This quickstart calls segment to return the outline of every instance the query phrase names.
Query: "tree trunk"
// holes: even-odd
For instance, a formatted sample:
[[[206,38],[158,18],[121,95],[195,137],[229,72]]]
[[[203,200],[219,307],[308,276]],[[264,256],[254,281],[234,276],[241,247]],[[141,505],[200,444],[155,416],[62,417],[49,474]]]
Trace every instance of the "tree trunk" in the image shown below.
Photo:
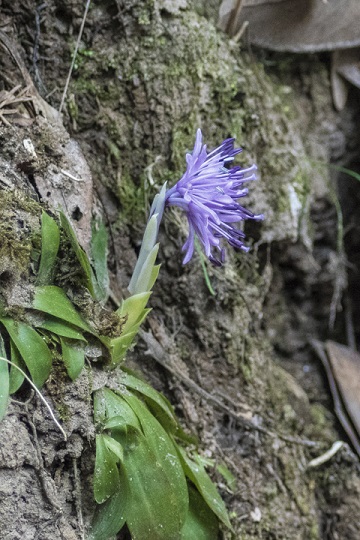
[[[336,238],[340,235],[333,178],[328,178],[328,159],[347,165],[360,148],[356,131],[357,105],[350,103],[342,118],[332,110],[327,63],[323,58],[273,55],[272,64],[260,61],[216,28],[217,3],[157,0],[101,0],[90,7],[61,117],[57,114],[83,14],[83,2],[50,0],[41,6],[30,0],[1,0],[0,90],[10,92],[20,84],[13,96],[25,89],[21,101],[1,107],[15,111],[0,117],[0,299],[7,307],[7,314],[19,322],[33,292],[35,266],[41,240],[41,213],[43,208],[56,218],[60,206],[69,217],[84,248],[89,249],[92,216],[101,216],[109,231],[109,265],[112,296],[107,306],[108,314],[125,293],[145,226],[149,203],[165,181],[172,185],[185,173],[185,153],[192,147],[197,127],[201,127],[209,149],[232,135],[244,150],[239,161],[242,165],[258,164],[258,181],[250,186],[249,205],[254,212],[266,214],[262,224],[246,224],[247,236],[254,239],[250,254],[230,253],[223,268],[206,267],[215,295],[210,294],[198,255],[184,268],[180,249],[187,235],[183,217],[171,210],[165,215],[160,233],[160,275],[151,298],[152,310],[143,334],[125,361],[171,400],[184,427],[199,437],[201,453],[218,465],[224,463],[237,480],[230,486],[215,467],[209,470],[229,509],[235,533],[224,530],[221,538],[252,539],[283,538],[287,540],[335,538],[357,540],[360,527],[360,482],[358,458],[347,444],[323,466],[309,470],[306,464],[344,436],[332,412],[332,404],[322,368],[308,343],[311,338],[344,340],[344,319],[338,308],[347,283],[344,253]],[[67,434],[66,442],[43,404],[26,385],[11,397],[6,417],[0,423],[0,526],[4,540],[85,539],[96,506],[92,494],[95,430],[92,415],[92,392],[115,376],[88,366],[74,383],[56,365],[42,391]],[[70,278],[78,272],[78,263],[64,254],[59,275],[77,298],[83,293]],[[356,194],[356,186],[341,196],[346,205]],[[328,330],[329,317],[336,324]]]

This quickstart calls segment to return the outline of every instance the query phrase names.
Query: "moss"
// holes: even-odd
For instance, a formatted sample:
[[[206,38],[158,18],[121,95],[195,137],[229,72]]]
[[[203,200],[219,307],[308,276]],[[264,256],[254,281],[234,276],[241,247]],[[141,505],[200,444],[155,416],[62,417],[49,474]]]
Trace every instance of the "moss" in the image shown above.
[[[72,86],[73,92],[75,95],[79,94],[84,93],[96,96],[100,94],[101,90],[101,89],[98,84],[94,81],[93,80],[82,77],[77,77],[79,78],[75,78]]]
[[[79,288],[72,298],[73,303],[79,310],[83,316],[88,321],[90,321],[95,328],[98,334],[111,338],[114,338],[120,336],[122,327],[125,321],[125,317],[120,317],[115,311],[111,311],[105,308],[98,302],[93,300],[88,291],[83,288]]]
[[[86,281],[86,277],[84,271],[80,265],[68,238],[61,227],[60,232],[60,244],[58,254],[56,261],[54,283],[57,286],[64,289],[65,291],[83,287]]]
[[[62,422],[67,422],[69,419],[70,421],[71,415],[69,409],[69,407],[64,403],[56,403],[56,409],[58,413],[59,417]]]
[[[144,220],[145,193],[143,185],[138,186],[133,181],[129,174],[123,172],[119,180],[118,189],[118,196],[121,206],[121,210],[119,214],[119,218],[120,222],[125,223],[132,222],[130,223],[143,222]]]
[[[59,346],[49,333],[46,338],[46,342],[52,353],[52,369],[49,377],[45,385],[48,392],[55,406],[61,420],[66,423],[70,418],[70,412],[68,407],[64,402],[64,397],[66,394],[66,390],[69,380],[61,355]]]
[[[240,369],[243,376],[245,382],[250,384],[253,380],[253,375],[252,371],[251,366],[248,362],[249,361],[244,361],[240,363]]]
[[[322,440],[326,444],[331,444],[335,440],[337,436],[334,430],[332,423],[333,418],[330,412],[322,405],[317,403],[311,405],[310,411],[311,417],[311,421],[306,427],[307,436],[314,440]]]
[[[35,278],[35,271],[39,257],[40,251],[40,223],[39,219],[40,211],[40,206],[34,201],[30,199],[17,190],[9,191],[0,190],[0,206],[2,210],[2,218],[0,224],[0,270],[1,280],[0,293],[10,297],[12,288],[20,280],[24,282],[23,289],[24,293],[29,288],[29,284],[33,282]]]
[[[73,93],[88,91],[97,97],[99,108],[96,121],[104,136],[102,140],[109,157],[106,171],[94,163],[99,180],[116,192],[123,209],[122,222],[134,222],[139,219],[144,171],[161,155],[162,161],[156,172],[156,184],[179,179],[185,170],[185,152],[192,149],[196,128],[202,126],[209,148],[228,136],[234,136],[247,152],[241,160],[244,165],[256,161],[266,186],[260,183],[253,189],[255,204],[259,201],[256,211],[266,211],[267,239],[287,237],[292,239],[299,235],[299,218],[294,213],[293,199],[298,197],[302,209],[306,212],[309,178],[303,166],[305,151],[292,126],[294,112],[293,97],[288,87],[271,81],[260,64],[256,63],[224,38],[208,21],[188,9],[168,17],[166,33],[159,21],[153,2],[132,6],[134,19],[144,31],[134,33],[130,42],[117,34],[116,45],[103,44],[101,37],[90,45],[94,53],[79,70],[77,77],[71,84]],[[119,182],[119,162],[122,168]],[[288,191],[291,184],[295,193]]]

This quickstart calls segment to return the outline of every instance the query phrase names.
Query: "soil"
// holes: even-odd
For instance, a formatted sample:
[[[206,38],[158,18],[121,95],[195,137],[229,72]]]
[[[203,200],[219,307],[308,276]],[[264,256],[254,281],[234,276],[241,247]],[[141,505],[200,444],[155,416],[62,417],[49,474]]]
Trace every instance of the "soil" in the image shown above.
[[[41,209],[45,208],[55,216],[59,204],[67,213],[87,249],[92,216],[101,216],[109,231],[109,268],[113,300],[124,296],[142,237],[150,201],[164,181],[175,182],[185,170],[184,152],[192,147],[196,129],[200,125],[210,148],[232,135],[244,149],[241,164],[258,163],[259,182],[252,184],[247,202],[254,212],[265,212],[265,222],[244,228],[253,245],[250,254],[230,253],[223,268],[207,268],[215,296],[208,290],[198,256],[183,267],[180,250],[186,234],[183,216],[169,210],[160,230],[160,275],[151,298],[152,313],[127,362],[170,399],[184,427],[200,437],[200,452],[218,464],[224,463],[237,479],[231,488],[215,468],[209,470],[227,504],[235,532],[221,531],[222,539],[358,540],[360,525],[360,463],[335,416],[323,367],[309,344],[312,339],[346,342],[352,317],[355,340],[359,334],[358,300],[358,183],[328,164],[359,170],[359,95],[352,89],[346,108],[337,114],[332,105],[328,55],[295,56],[249,51],[216,29],[217,2],[150,0],[100,0],[91,4],[61,117],[57,113],[82,19],[84,4],[75,0],[38,4],[30,0],[0,0],[0,30],[10,39],[22,67],[7,47],[0,48],[0,91],[33,81],[32,107],[18,106],[18,114],[0,123],[0,235],[0,297],[21,320],[21,309],[32,292],[34,278],[31,255],[39,242]],[[64,377],[51,377],[43,389],[69,436],[66,443],[44,407],[26,386],[15,395],[0,426],[0,527],[3,540],[74,540],[86,538],[95,506],[92,496],[95,430],[92,418],[91,392],[113,378],[96,370],[96,363],[72,383]],[[346,441],[336,455],[316,468],[308,468],[309,461],[327,451],[339,439]],[[77,282],[67,278],[76,268],[76,262],[63,260],[63,283],[74,291]],[[159,348],[168,359],[171,372],[160,359]],[[36,157],[23,143],[30,138]],[[342,231],[338,201],[343,209]]]

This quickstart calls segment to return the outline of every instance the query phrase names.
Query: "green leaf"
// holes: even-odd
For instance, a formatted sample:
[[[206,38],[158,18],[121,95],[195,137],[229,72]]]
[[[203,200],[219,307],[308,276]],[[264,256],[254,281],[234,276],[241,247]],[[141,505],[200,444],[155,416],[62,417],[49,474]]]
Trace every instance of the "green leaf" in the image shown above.
[[[86,342],[86,340],[80,331],[72,325],[54,317],[47,315],[44,321],[36,325],[37,328],[39,328],[50,331],[50,332],[59,336]]]
[[[216,517],[197,490],[190,486],[189,487],[189,509],[185,524],[181,532],[181,540],[217,540],[219,531],[219,523]]]
[[[82,370],[84,366],[85,358],[85,352],[83,346],[78,342],[64,338],[60,338],[61,345],[62,349],[62,358],[68,374],[71,379],[74,380],[78,377]]]
[[[119,492],[117,492],[108,500],[96,509],[90,532],[89,540],[108,540],[114,537],[123,526],[125,522],[125,511],[127,494],[123,486],[122,486]]]
[[[109,339],[109,338],[101,336],[100,337],[101,342],[108,348],[110,355],[112,366],[113,367],[119,364],[124,357],[127,351],[131,345],[135,336],[137,332],[135,329],[134,331],[116,338]]]
[[[167,399],[148,384],[144,381],[127,372],[122,371],[119,382],[127,387],[140,393],[146,398],[147,398],[152,402],[157,404],[160,409],[164,412],[171,421],[176,423],[175,413],[171,405]]]
[[[65,321],[90,333],[94,334],[94,332],[91,328],[78,313],[72,303],[61,288],[54,286],[44,286],[40,287],[36,287],[35,290],[32,307],[37,310],[51,315],[57,318]]]
[[[147,286],[149,290],[151,290],[156,281],[158,277],[161,266],[160,264],[153,266],[150,277],[150,279]]]
[[[37,387],[41,387],[47,379],[50,373],[52,364],[52,357],[49,349],[44,341],[34,329],[27,325],[21,322],[16,322],[9,318],[1,318],[0,322],[4,325],[17,349],[22,357],[30,373],[32,380]]]
[[[163,472],[163,463],[158,461],[148,444],[146,439],[143,435],[130,432],[126,438],[128,445],[122,468],[123,477],[121,485],[127,493],[126,522],[133,540],[149,539],[154,540],[180,540],[180,531],[185,521],[187,505],[184,509],[179,507],[179,501],[173,485]]]
[[[123,333],[125,334],[131,330],[133,326],[137,323],[142,316],[149,299],[151,292],[146,292],[134,295],[133,295],[123,301],[120,307],[117,311],[118,315],[122,317],[127,315],[127,319],[122,329]]]
[[[113,366],[118,364],[122,361],[126,354],[126,353],[132,344],[137,332],[135,331],[129,334],[113,339],[110,346],[111,356]]]
[[[117,465],[118,459],[113,452],[108,449],[104,439],[104,435],[96,435],[96,451],[94,477],[94,497],[97,503],[103,503],[113,495],[120,489],[120,484],[119,473]]]
[[[0,334],[0,395],[0,421],[3,419],[6,413],[8,405],[9,393],[9,367],[8,363],[1,359],[2,358],[7,359],[5,347],[2,336]]]
[[[105,388],[102,388],[94,392],[93,396],[93,400],[94,422],[95,426],[98,430],[106,421],[107,416],[105,396]]]
[[[140,319],[134,326],[133,324],[132,330],[128,333],[115,338],[110,339],[105,336],[98,336],[101,341],[109,350],[112,363],[112,367],[118,365],[125,356],[127,351],[131,345],[138,331],[139,327],[147,316],[151,309],[145,309],[142,314]]]
[[[106,301],[109,294],[109,277],[107,265],[108,243],[108,234],[104,224],[100,219],[92,221],[91,255],[96,276],[97,286],[96,296],[99,301]]]
[[[154,276],[156,280],[156,270],[154,273],[154,266],[157,255],[159,248],[159,244],[156,244],[152,249],[146,258],[139,273],[138,278],[134,286],[134,293],[136,294],[144,292],[148,292],[153,284]]]
[[[141,540],[148,538],[154,540],[176,540],[181,538],[181,530],[186,518],[188,506],[188,490],[184,474],[174,446],[170,438],[160,424],[142,402],[134,396],[126,394],[123,397],[136,414],[141,424],[143,435],[129,432],[121,439],[125,448],[123,468],[124,477],[129,493],[129,504],[126,510],[126,521],[132,536],[133,540]]]
[[[233,492],[235,491],[237,482],[235,477],[224,463],[220,463],[219,465],[216,465],[216,469],[223,477],[229,489]]]
[[[77,258],[84,272],[86,282],[86,286],[93,297],[95,297],[94,281],[96,283],[95,277],[92,270],[89,259],[87,255],[84,250],[80,246],[75,233],[68,219],[64,213],[60,211],[60,217],[61,225],[67,236],[69,240]]]
[[[154,214],[148,221],[144,234],[138,259],[134,269],[130,283],[128,289],[131,294],[136,294],[143,291],[139,290],[138,285],[139,277],[148,258],[149,254],[153,251],[158,233],[159,223],[157,214]],[[148,289],[144,289],[145,291]]]
[[[95,423],[109,426],[109,422],[116,417],[124,420],[124,422],[121,426],[121,430],[124,425],[133,427],[135,430],[140,431],[141,429],[140,423],[137,416],[129,405],[121,397],[111,390],[105,388],[101,388],[94,393],[94,409]],[[115,429],[115,425],[110,428]]]
[[[141,394],[153,414],[168,433],[170,433],[183,440],[194,444],[198,443],[196,437],[189,435],[183,431],[177,420],[173,407],[166,398],[147,383],[131,373],[124,367],[119,380],[120,383],[125,384],[126,387],[136,391]]]
[[[103,429],[106,430],[110,430],[121,431],[126,430],[127,426],[129,425],[126,420],[124,416],[123,416],[117,415],[119,416],[114,416],[109,418],[104,424]]]
[[[158,219],[157,217],[158,225],[159,226],[164,211],[165,205],[165,200],[167,188],[167,182],[165,182],[160,191],[154,198],[150,211],[149,215],[151,216],[157,214],[158,214]]]
[[[122,446],[118,441],[111,437],[105,434],[103,434],[104,441],[106,446],[108,450],[112,452],[120,462],[123,462],[124,458],[124,451]]]
[[[59,247],[60,241],[60,233],[59,228],[54,219],[50,217],[47,213],[43,211],[41,219],[41,232],[42,238],[40,263],[36,283],[38,285],[46,285],[51,283],[53,278],[54,268]]]
[[[14,393],[20,388],[23,383],[25,377],[21,372],[12,365],[10,368],[10,381],[9,390],[10,394]],[[23,361],[17,349],[12,341],[10,341],[11,360],[12,364],[16,365],[24,371],[26,370],[26,366]]]
[[[210,508],[214,513],[228,528],[232,530],[232,528],[225,505],[214,484],[207,474],[203,465],[202,464],[200,458],[195,461],[190,459],[182,448],[178,447],[179,454],[181,458],[184,470],[186,475],[193,483],[197,488]]]

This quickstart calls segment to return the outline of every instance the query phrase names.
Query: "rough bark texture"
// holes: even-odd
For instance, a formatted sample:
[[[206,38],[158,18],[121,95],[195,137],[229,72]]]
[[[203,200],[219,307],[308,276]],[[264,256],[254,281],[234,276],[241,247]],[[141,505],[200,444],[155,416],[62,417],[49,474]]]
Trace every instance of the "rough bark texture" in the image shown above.
[[[214,14],[217,3],[157,0],[96,1],[90,9],[67,97],[64,125],[82,151],[55,122],[37,118],[31,125],[0,125],[0,235],[0,293],[15,315],[31,294],[33,277],[31,254],[39,244],[41,205],[51,208],[60,202],[50,193],[56,186],[74,223],[85,218],[85,230],[93,213],[101,213],[111,232],[109,261],[113,294],[119,298],[127,286],[143,230],[147,204],[163,181],[175,182],[184,170],[184,152],[192,146],[196,127],[201,126],[210,147],[233,135],[244,149],[243,164],[258,163],[259,181],[252,187],[249,202],[253,210],[267,215],[263,224],[245,228],[255,240],[250,255],[232,254],[223,269],[208,269],[216,297],[209,294],[198,258],[182,268],[180,250],[185,234],[183,220],[176,212],[168,212],[160,236],[161,275],[151,300],[154,309],[149,319],[147,345],[142,339],[127,360],[172,401],[183,424],[200,437],[202,453],[219,463],[224,462],[238,479],[232,492],[217,472],[212,472],[230,510],[237,539],[357,539],[360,528],[360,480],[358,459],[347,445],[319,469],[306,469],[309,460],[325,451],[336,439],[344,437],[332,413],[332,406],[321,366],[308,345],[309,338],[344,337],[344,324],[340,313],[331,335],[327,323],[335,316],[346,282],[345,255],[339,250],[334,178],[329,178],[327,168],[314,162],[355,163],[359,145],[354,128],[359,112],[351,103],[341,118],[332,109],[327,58],[268,56],[264,65],[216,29]],[[70,438],[65,444],[45,409],[35,398],[22,405],[30,396],[27,389],[16,395],[0,428],[0,527],[3,540],[79,539],[85,534],[95,507],[90,494],[95,445],[90,393],[110,377],[86,370],[74,384],[56,371],[44,389]],[[58,107],[83,13],[83,2],[50,0],[43,7],[30,0],[1,0],[2,30],[13,40],[40,94]],[[26,83],[6,48],[0,49],[1,83],[5,88]],[[83,180],[85,208],[67,208],[73,204],[71,178],[59,174],[62,169]],[[65,283],[76,264],[65,259],[62,270]],[[37,158],[25,154],[23,139],[31,139]],[[177,377],[160,366],[160,353],[166,356]],[[357,192],[341,190],[345,205]],[[183,383],[183,374],[192,379],[197,389]],[[90,205],[91,182],[96,193],[92,211]],[[76,160],[82,160],[82,167],[74,170]],[[356,243],[353,237],[348,243],[349,251]]]

